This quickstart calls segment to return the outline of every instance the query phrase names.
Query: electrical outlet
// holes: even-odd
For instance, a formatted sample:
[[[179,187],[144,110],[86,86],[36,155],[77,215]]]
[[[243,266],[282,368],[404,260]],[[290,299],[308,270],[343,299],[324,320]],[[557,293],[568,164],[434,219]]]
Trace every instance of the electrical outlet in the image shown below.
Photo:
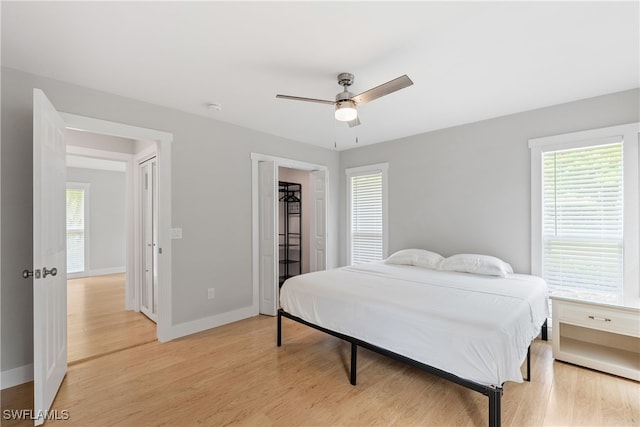
[[[171,238],[174,239],[182,239],[182,228],[172,228],[171,231]]]
[[[215,297],[215,288],[208,288],[208,299],[214,299]]]

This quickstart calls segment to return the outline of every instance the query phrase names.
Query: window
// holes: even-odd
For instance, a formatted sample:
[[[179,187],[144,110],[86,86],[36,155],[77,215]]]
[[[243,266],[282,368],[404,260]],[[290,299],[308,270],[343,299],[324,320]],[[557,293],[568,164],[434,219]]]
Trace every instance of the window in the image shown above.
[[[566,288],[583,289],[616,294],[623,293],[623,196],[622,142],[611,144],[567,150],[550,151],[543,153],[543,276],[551,288]]]
[[[388,165],[384,163],[375,165],[347,169],[347,198],[348,224],[349,228],[347,237],[348,259],[348,264],[355,264],[384,259],[387,255],[387,219],[386,186]]]
[[[638,124],[633,124],[532,140],[528,143],[532,150],[532,273],[544,277],[552,293],[568,293],[576,297],[597,298],[621,304],[625,298],[637,298],[640,291],[638,280],[639,229],[638,196]]]
[[[75,183],[67,183],[66,198],[66,219],[67,241],[67,274],[80,273],[86,271],[86,255],[88,248],[87,216],[88,208],[88,196],[89,184]]]

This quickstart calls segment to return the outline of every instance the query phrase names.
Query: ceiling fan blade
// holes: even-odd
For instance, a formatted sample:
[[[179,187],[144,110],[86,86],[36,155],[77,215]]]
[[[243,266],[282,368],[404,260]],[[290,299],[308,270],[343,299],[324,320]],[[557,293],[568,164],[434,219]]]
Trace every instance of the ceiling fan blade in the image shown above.
[[[355,96],[351,99],[358,105],[361,105],[409,86],[413,84],[412,80],[406,75],[397,78]]]
[[[287,99],[301,101],[320,103],[332,105],[335,105],[335,101],[331,101],[312,98],[299,97],[295,96],[282,95],[278,94],[275,98]]]
[[[356,119],[347,122],[350,128],[360,125],[361,123],[358,117],[354,118]]]

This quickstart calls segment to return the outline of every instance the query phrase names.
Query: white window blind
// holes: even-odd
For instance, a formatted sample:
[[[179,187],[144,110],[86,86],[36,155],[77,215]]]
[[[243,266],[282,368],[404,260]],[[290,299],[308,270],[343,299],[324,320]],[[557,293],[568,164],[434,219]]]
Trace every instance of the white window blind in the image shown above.
[[[351,198],[350,202],[351,210],[351,263],[356,264],[383,259],[383,180],[382,171],[374,172],[350,177]]]
[[[559,288],[570,288],[581,291],[621,294],[623,290],[623,150],[622,142],[579,148],[544,152],[542,160],[543,171],[542,198],[543,219],[542,230],[542,268],[543,276],[552,291]]]
[[[66,218],[67,240],[67,273],[76,273],[85,271],[85,192],[84,188],[67,188],[66,193]]]

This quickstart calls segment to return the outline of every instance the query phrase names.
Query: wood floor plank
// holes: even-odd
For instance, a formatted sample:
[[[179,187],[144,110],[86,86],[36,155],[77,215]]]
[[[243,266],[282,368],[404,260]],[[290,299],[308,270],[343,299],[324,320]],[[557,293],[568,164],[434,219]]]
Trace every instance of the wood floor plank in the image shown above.
[[[358,352],[358,386],[349,384],[349,345],[334,337],[293,322],[283,322],[283,347],[275,346],[276,319],[265,316],[255,317],[166,343],[153,342],[72,365],[52,408],[69,411],[70,421],[48,421],[51,426],[189,426],[248,425],[271,426],[342,426],[385,425],[408,426],[483,426],[487,424],[487,397],[409,366],[363,349]],[[639,386],[637,382],[554,361],[549,342],[535,341],[532,346],[532,382],[506,383],[502,409],[504,426],[522,426],[551,425],[558,426],[585,425],[621,426],[638,425],[640,418]]]
[[[123,273],[109,275],[72,279],[67,281],[67,323],[68,345],[68,362],[70,363],[156,340],[156,325],[141,313],[125,310],[125,277]]]

